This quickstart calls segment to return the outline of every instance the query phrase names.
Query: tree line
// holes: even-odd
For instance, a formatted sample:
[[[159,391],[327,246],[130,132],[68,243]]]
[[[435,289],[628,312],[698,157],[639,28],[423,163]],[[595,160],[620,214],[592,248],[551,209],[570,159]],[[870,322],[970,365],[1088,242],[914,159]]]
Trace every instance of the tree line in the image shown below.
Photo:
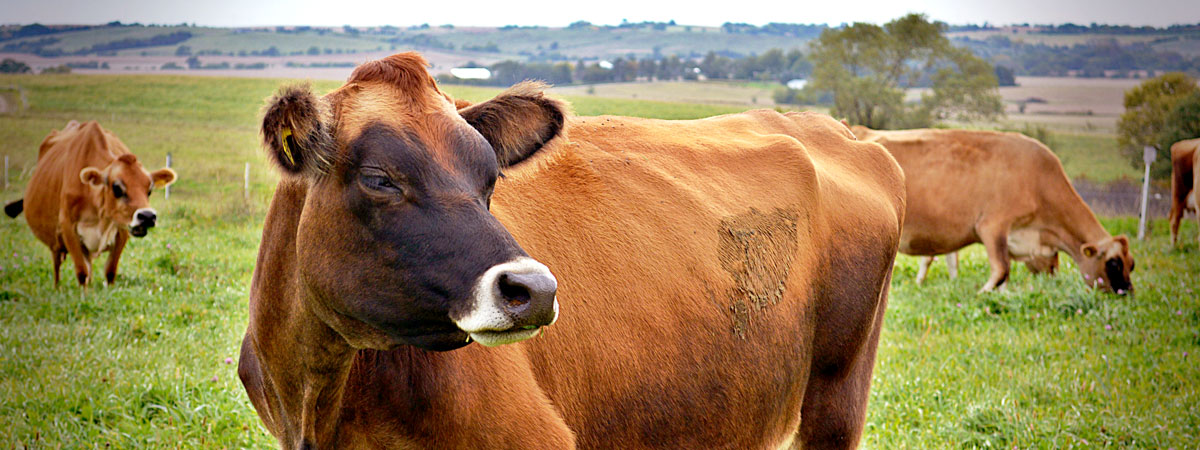
[[[982,40],[959,38],[954,41],[999,66],[1004,66],[1014,71],[1016,75],[1043,76],[1119,77],[1141,76],[1143,72],[1158,72],[1177,71],[1200,75],[1200,56],[1190,57],[1173,51],[1156,49],[1153,44],[1184,39],[1200,39],[1199,37],[1170,36],[1151,42],[1138,42],[1123,44],[1115,38],[1097,38],[1070,46],[1055,46],[1014,41],[1005,36],[991,36]]]
[[[758,55],[733,57],[712,51],[700,58],[691,58],[678,55],[637,57],[630,55],[606,61],[550,62],[528,62],[508,60],[486,66],[492,73],[492,78],[485,80],[461,80],[448,75],[442,77],[443,81],[457,83],[505,86],[528,79],[539,79],[556,85],[615,82],[717,79],[769,81],[784,83],[791,79],[804,78],[811,74],[813,66],[810,60],[798,49],[786,50],[775,48]],[[483,67],[476,64],[467,64],[472,67]]]

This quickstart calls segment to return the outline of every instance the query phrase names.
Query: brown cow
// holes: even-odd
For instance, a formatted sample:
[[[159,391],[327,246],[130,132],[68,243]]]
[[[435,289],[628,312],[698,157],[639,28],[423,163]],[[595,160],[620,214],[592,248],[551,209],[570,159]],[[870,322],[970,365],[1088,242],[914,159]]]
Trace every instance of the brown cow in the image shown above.
[[[72,256],[79,285],[88,285],[92,274],[92,260],[102,252],[109,251],[110,255],[104,271],[108,285],[114,282],[120,257],[129,236],[144,237],[149,229],[155,226],[157,212],[148,206],[151,189],[171,184],[176,178],[175,172],[167,167],[151,173],[145,170],[137,159],[117,137],[94,121],[81,124],[71,120],[62,131],[52,131],[41,144],[36,166],[23,198],[5,206],[6,213],[14,218],[24,210],[27,222],[36,237],[48,246],[52,253],[55,286],[59,285],[61,264],[67,255]]]
[[[858,442],[904,207],[903,174],[888,153],[876,145],[856,141],[846,128],[827,116],[759,111],[692,121],[669,121],[618,117],[568,117],[560,102],[544,97],[539,86],[523,83],[488,101],[456,110],[454,101],[441,92],[418,55],[406,52],[359,66],[344,86],[320,98],[305,88],[286,88],[269,103],[263,122],[264,143],[283,174],[268,213],[250,295],[250,320],[238,372],[263,423],[284,448],[774,448],[802,443],[808,448],[851,448]]]
[[[1187,211],[1197,213],[1197,222],[1200,226],[1200,208],[1196,196],[1196,186],[1200,186],[1200,160],[1197,156],[1197,150],[1200,146],[1200,138],[1178,141],[1171,146],[1171,156],[1173,168],[1172,187],[1172,205],[1169,217],[1171,229],[1171,240],[1173,246],[1177,244],[1180,221]],[[1200,242],[1200,232],[1196,237]]]
[[[1053,275],[1056,273],[1059,264],[1057,252],[1052,256],[1030,255],[1015,255],[1010,252],[1009,257],[1012,260],[1023,262],[1031,273],[1038,275],[1042,274]],[[915,281],[918,285],[922,284],[928,273],[930,267],[936,258],[936,256],[924,256],[919,258],[919,266]],[[947,266],[950,279],[956,279],[958,271],[958,261],[957,252],[951,252],[944,255]]]
[[[908,207],[899,251],[910,255],[929,256],[952,252],[972,243],[982,243],[986,247],[992,274],[980,291],[989,291],[1003,285],[1009,276],[1011,254],[1019,259],[1055,257],[1058,251],[1065,252],[1075,260],[1087,285],[1122,294],[1133,290],[1131,278],[1134,262],[1126,236],[1110,236],[1071,185],[1057,157],[1044,144],[1020,134],[987,131],[926,129],[895,131],[878,131],[855,125],[852,130],[861,140],[883,144],[896,159],[906,173]]]

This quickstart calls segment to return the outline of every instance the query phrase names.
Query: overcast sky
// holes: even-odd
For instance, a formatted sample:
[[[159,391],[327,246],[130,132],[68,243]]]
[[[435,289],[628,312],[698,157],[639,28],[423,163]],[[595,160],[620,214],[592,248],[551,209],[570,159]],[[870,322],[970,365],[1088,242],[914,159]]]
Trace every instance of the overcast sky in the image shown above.
[[[1098,23],[1161,26],[1184,23],[1200,23],[1200,0],[935,0],[913,1],[885,0],[807,0],[709,1],[601,0],[597,1],[395,0],[187,0],[0,0],[0,23],[95,24],[113,21],[170,24],[186,22],[209,26],[302,25],[329,26],[416,25],[421,23],[488,26],[521,25],[564,26],[579,19],[598,24],[618,24],[624,19],[632,22],[673,20],[682,25],[718,25],[725,22],[743,22],[760,25],[770,22],[842,24],[852,22],[882,23],[909,12],[924,13],[934,19],[956,24],[989,22],[993,24],[1030,23]]]

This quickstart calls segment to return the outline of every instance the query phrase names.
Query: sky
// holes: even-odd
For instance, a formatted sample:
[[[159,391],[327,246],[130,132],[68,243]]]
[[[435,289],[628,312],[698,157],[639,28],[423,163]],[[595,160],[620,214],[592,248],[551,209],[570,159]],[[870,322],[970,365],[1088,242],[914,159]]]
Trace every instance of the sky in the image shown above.
[[[761,25],[769,22],[838,24],[856,22],[882,23],[911,12],[924,13],[931,18],[953,24],[1073,23],[1080,24],[1096,23],[1161,26],[1200,23],[1200,0],[935,0],[913,1],[883,0],[796,0],[708,1],[601,0],[597,1],[393,0],[184,0],[0,0],[0,24],[97,24],[112,21],[166,24],[193,23],[204,26],[310,25],[314,26],[439,25],[473,26],[536,25],[559,27],[581,19],[597,24],[619,24],[623,19],[631,22],[675,20],[678,24],[716,26],[728,21]]]

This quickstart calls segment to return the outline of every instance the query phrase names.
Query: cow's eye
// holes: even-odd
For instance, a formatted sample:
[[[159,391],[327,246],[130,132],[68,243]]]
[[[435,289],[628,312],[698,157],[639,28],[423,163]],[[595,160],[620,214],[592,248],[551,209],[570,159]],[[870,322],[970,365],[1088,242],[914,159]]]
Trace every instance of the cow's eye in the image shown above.
[[[124,197],[126,193],[125,194],[124,190],[119,183],[114,183],[112,186],[112,191],[115,198],[120,198]]]
[[[390,178],[384,176],[372,175],[367,175],[363,177],[363,183],[368,187],[375,190],[394,191],[401,191],[401,189],[394,184]]]

